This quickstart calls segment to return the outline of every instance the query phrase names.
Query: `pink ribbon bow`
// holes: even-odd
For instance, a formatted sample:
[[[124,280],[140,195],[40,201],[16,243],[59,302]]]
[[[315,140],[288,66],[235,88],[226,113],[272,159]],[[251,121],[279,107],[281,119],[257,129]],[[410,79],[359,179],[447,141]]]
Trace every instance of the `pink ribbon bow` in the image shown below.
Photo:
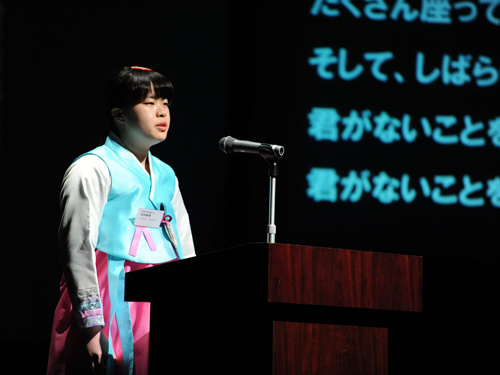
[[[136,257],[139,243],[142,235],[144,235],[149,246],[152,252],[157,249],[152,236],[148,228],[143,226],[136,226],[136,229],[133,238],[129,253],[130,256]],[[169,223],[173,218],[169,215],[163,215],[162,223]]]
[[[144,236],[151,250],[154,251],[156,250],[156,246],[153,239],[151,234],[148,228],[143,226],[136,226],[136,228],[130,249],[129,254],[130,255],[134,257],[137,255],[137,251],[138,247],[142,234],[144,234]]]

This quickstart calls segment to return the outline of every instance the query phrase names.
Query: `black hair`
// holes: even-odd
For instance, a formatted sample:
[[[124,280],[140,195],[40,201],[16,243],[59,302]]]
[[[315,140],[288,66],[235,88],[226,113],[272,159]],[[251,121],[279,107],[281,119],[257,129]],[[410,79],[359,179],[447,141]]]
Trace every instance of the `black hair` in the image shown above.
[[[146,99],[153,87],[155,98],[167,99],[170,107],[173,94],[173,84],[162,74],[149,69],[135,66],[125,66],[109,73],[106,84],[105,93],[105,108],[109,121],[109,130],[116,131],[113,118],[110,111],[114,108],[118,108],[127,110]]]

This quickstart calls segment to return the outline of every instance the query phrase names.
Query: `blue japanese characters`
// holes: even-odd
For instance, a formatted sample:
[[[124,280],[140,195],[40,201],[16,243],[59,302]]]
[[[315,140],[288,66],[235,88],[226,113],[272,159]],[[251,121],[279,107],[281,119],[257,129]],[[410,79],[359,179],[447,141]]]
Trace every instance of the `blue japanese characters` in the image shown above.
[[[430,117],[422,116],[418,118],[407,113],[397,116],[392,115],[385,111],[374,113],[369,109],[361,110],[349,110],[344,114],[340,114],[336,108],[322,107],[313,107],[307,116],[309,122],[308,135],[318,141],[343,142],[358,142],[367,137],[375,138],[382,143],[387,144],[401,142],[412,143],[417,139],[424,138],[441,145],[461,145],[467,147],[484,147],[489,145],[500,148],[500,115],[489,119],[473,119],[471,115],[459,116],[447,114],[440,114]]]
[[[389,204],[401,202],[408,204],[414,203],[418,197],[428,199],[439,205],[461,205],[465,207],[482,207],[488,204],[494,207],[500,208],[500,176],[495,176],[485,181],[474,180],[468,175],[459,176],[449,175],[435,175],[431,177],[413,177],[406,173],[399,176],[391,176],[386,171],[381,171],[375,174],[368,170],[359,171],[351,170],[345,175],[340,175],[335,168],[312,168],[306,178],[308,182],[307,196],[316,202],[323,201],[333,203],[341,202],[358,203],[362,198],[367,197],[375,200],[382,204]]]
[[[308,39],[301,49],[301,66],[307,77],[307,94],[301,115],[305,143],[313,156],[303,171],[307,185],[305,193],[311,203],[350,204],[373,201],[385,205],[397,204],[429,207],[428,202],[441,207],[454,206],[465,208],[500,208],[500,171],[498,167],[500,142],[500,55],[495,42],[500,36],[500,0],[418,0],[311,0],[308,10]]]
[[[417,1],[399,0],[391,1],[379,0],[315,0],[309,12],[314,16],[337,17],[348,15],[358,19],[363,18],[373,21],[389,21],[420,22],[436,24],[469,23],[476,21],[478,18],[483,17],[489,22],[494,25],[500,25],[500,19],[498,16],[497,8],[500,4],[500,0],[453,1],[447,0],[421,0],[419,5]]]
[[[458,54],[454,56],[450,54],[444,54],[440,57],[441,63],[437,66],[426,64],[426,53],[418,51],[416,54],[412,78],[421,85],[429,85],[435,83],[440,83],[446,85],[462,86],[472,84],[481,87],[489,87],[498,83],[500,62],[494,63],[491,57],[484,55]],[[313,49],[313,56],[308,59],[309,65],[316,67],[317,76],[325,80],[332,80],[337,76],[340,80],[351,81],[370,73],[375,80],[386,83],[392,79],[401,85],[407,79],[398,71],[391,72],[387,67],[394,58],[395,53],[391,51],[372,51],[363,53],[362,61],[348,61],[348,50],[342,47],[338,48],[337,55],[332,47],[318,47]]]

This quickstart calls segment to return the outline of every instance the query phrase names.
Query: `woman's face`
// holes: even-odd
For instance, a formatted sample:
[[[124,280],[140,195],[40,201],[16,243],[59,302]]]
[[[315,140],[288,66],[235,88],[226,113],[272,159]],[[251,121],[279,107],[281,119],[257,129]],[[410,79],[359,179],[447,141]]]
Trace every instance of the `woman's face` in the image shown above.
[[[168,106],[168,100],[161,98],[155,98],[155,93],[151,90],[150,94],[141,102],[135,105],[130,109],[123,112],[123,116],[125,120],[125,125],[122,131],[126,131],[128,139],[132,138],[137,142],[148,147],[161,142],[166,139],[170,124],[170,114]]]

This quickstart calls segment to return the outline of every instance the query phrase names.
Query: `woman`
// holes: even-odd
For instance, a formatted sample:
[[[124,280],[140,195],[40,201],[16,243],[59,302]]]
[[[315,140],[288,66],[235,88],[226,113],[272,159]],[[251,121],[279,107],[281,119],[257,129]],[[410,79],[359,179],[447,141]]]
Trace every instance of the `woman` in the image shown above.
[[[108,79],[106,92],[107,108],[110,124],[110,131],[105,144],[77,158],[64,174],[60,198],[62,215],[59,232],[62,265],[64,273],[61,283],[61,297],[55,312],[49,357],[48,374],[80,374],[99,373],[148,374],[149,328],[149,303],[124,302],[124,276],[126,272],[193,256],[195,252],[189,221],[175,174],[171,167],[150,154],[150,147],[165,140],[170,126],[169,106],[173,89],[169,80],[164,76],[147,68],[132,66],[113,72]]]

